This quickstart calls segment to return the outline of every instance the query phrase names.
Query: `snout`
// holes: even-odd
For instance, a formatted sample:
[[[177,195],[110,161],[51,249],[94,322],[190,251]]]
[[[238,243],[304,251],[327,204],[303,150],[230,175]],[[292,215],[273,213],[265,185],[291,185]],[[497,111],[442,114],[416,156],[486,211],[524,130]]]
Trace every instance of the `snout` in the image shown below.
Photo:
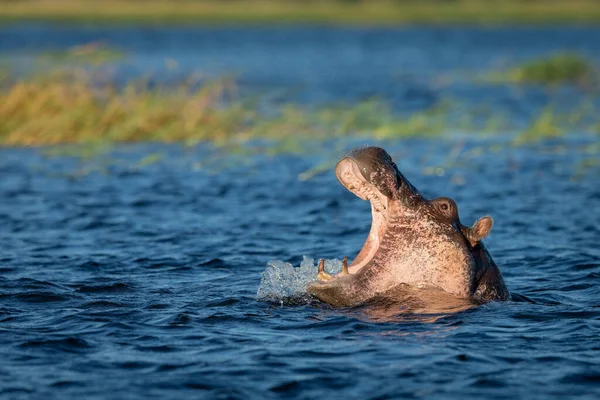
[[[385,197],[391,197],[394,190],[398,186],[396,170],[395,166],[389,154],[384,150],[378,147],[366,147],[353,150],[345,157],[338,162],[335,169],[336,175],[341,184],[351,191],[353,191],[353,181],[358,177],[378,189]]]

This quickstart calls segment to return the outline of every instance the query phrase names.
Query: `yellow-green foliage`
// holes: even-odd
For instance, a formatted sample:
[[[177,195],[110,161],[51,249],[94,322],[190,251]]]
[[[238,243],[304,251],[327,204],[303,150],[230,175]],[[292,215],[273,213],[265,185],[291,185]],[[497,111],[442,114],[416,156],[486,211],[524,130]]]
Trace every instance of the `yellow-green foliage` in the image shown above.
[[[60,71],[18,80],[0,74],[0,145],[33,146],[74,143],[102,145],[119,142],[159,141],[192,144],[207,141],[220,145],[242,144],[249,140],[264,138],[278,142],[278,148],[297,147],[299,141],[307,139],[322,139],[350,135],[378,139],[431,136],[456,132],[472,134],[508,134],[523,129],[511,124],[510,118],[491,107],[470,108],[455,102],[442,102],[428,110],[417,111],[405,116],[396,115],[383,101],[370,100],[348,105],[323,106],[315,109],[305,108],[292,104],[278,108],[271,106],[268,113],[258,111],[258,104],[236,99],[234,83],[230,80],[215,80],[201,84],[189,83],[176,87],[154,88],[141,81],[134,81],[120,88],[84,69],[76,69],[68,72]],[[530,125],[516,140],[522,141],[557,136],[572,132],[600,132],[600,116],[595,107],[597,101],[592,98],[566,112],[549,106],[533,118]]]
[[[75,143],[99,141],[131,141],[150,140],[173,141],[206,137],[217,138],[233,124],[240,124],[244,116],[233,109],[222,110],[216,107],[216,101],[227,85],[217,82],[190,93],[180,89],[163,93],[159,90],[151,91],[132,84],[120,90],[109,84],[94,85],[84,73],[44,77],[16,82],[0,93],[0,140],[7,145],[41,145],[61,143]]]
[[[232,81],[220,80],[206,83],[191,91],[188,85],[175,88],[150,88],[142,82],[132,82],[121,89],[107,82],[95,82],[93,76],[80,69],[66,73],[60,72],[11,82],[5,79],[0,90],[0,143],[7,145],[45,145],[69,143],[154,141],[196,143],[202,141],[221,143],[259,138],[284,139],[294,136],[321,138],[339,135],[374,135],[378,137],[436,134],[440,132],[440,123],[432,111],[417,113],[406,119],[397,118],[382,102],[373,100],[346,107],[325,107],[314,112],[290,104],[266,116],[258,113],[255,106],[239,101],[224,101],[224,94],[234,91]]]
[[[592,64],[584,57],[575,53],[562,53],[546,58],[532,61],[512,70],[510,74],[512,79],[519,82],[549,84],[566,83],[564,82],[575,83],[592,80],[595,72]]]
[[[489,24],[506,23],[510,24],[521,23],[600,23],[600,8],[596,0],[537,0],[533,1],[517,0],[353,0],[203,0],[0,0],[0,20],[9,21],[40,20],[84,22],[167,23],[203,23],[210,24],[233,23],[321,23],[342,24],[461,23]]]
[[[598,84],[598,72],[592,62],[585,57],[576,53],[564,52],[529,61],[521,65],[505,71],[499,72],[487,73],[482,76],[484,81],[500,83],[529,83],[546,85],[567,84],[580,84],[590,88]]]

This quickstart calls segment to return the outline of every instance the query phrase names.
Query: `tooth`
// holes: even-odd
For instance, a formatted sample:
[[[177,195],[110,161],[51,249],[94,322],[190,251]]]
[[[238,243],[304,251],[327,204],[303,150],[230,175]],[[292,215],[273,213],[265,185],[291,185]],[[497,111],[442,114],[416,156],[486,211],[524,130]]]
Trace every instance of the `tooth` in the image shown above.
[[[325,271],[324,259],[320,259],[318,266],[318,274],[317,279],[321,281],[328,281],[332,279],[333,277]]]
[[[341,274],[344,275],[349,275],[348,265],[347,264],[348,258],[349,257],[345,256],[342,261],[342,270]]]

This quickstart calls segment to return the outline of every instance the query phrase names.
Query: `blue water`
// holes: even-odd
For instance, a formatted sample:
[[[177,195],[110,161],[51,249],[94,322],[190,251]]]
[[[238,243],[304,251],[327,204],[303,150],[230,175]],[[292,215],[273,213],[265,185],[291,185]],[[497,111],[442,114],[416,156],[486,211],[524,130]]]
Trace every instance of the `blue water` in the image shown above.
[[[370,229],[370,207],[340,186],[330,169],[346,149],[366,143],[358,139],[314,145],[309,154],[268,156],[264,145],[250,155],[236,155],[205,145],[189,148],[148,144],[120,146],[108,155],[91,162],[47,155],[45,149],[0,148],[0,395],[3,399],[54,398],[118,399],[179,398],[371,398],[598,398],[600,394],[600,188],[597,168],[585,166],[596,159],[597,138],[575,133],[569,137],[518,147],[509,146],[507,138],[416,139],[382,142],[407,178],[428,196],[448,196],[456,199],[463,222],[468,223],[485,214],[493,215],[496,224],[486,243],[516,299],[491,303],[457,313],[409,314],[393,309],[335,309],[298,297],[279,296],[264,302],[257,295],[267,263],[275,259],[281,275],[265,274],[261,288],[292,287],[295,278],[284,263],[299,266],[304,259],[354,257]],[[303,86],[305,101],[350,100],[383,87],[399,105],[420,99],[417,87],[431,88],[438,71],[496,57],[526,58],[531,53],[572,46],[597,55],[599,30],[570,29],[540,30],[405,29],[401,30],[289,29],[195,29],[59,28],[2,27],[0,49],[17,59],[30,52],[108,38],[135,52],[133,58],[157,62],[171,51],[174,55],[188,53],[196,69],[241,69],[245,89],[271,92]],[[462,99],[476,101],[482,92],[520,110],[543,103],[548,95],[534,87],[510,103],[510,90],[465,84],[433,91],[435,97],[455,89]],[[390,86],[390,70],[430,64],[432,71]],[[154,152],[162,157],[148,166],[139,162]],[[387,65],[378,51],[405,61]],[[321,163],[328,167],[315,175],[305,173]],[[357,54],[358,64],[347,64],[346,54]],[[405,56],[411,47],[422,58]],[[271,64],[258,55],[272,53]]]

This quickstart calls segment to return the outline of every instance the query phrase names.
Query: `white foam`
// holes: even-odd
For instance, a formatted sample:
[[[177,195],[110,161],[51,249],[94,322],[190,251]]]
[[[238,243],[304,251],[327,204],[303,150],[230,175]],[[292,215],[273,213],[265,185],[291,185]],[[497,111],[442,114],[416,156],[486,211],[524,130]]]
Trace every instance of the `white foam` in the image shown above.
[[[260,300],[275,301],[283,303],[301,300],[308,301],[309,297],[305,290],[309,282],[317,280],[318,268],[313,259],[306,256],[305,255],[299,267],[293,267],[292,264],[277,260],[268,262],[264,271],[261,275],[261,280],[256,297]],[[342,267],[342,260],[334,259],[329,260],[325,260],[325,271],[333,275],[339,273]]]

